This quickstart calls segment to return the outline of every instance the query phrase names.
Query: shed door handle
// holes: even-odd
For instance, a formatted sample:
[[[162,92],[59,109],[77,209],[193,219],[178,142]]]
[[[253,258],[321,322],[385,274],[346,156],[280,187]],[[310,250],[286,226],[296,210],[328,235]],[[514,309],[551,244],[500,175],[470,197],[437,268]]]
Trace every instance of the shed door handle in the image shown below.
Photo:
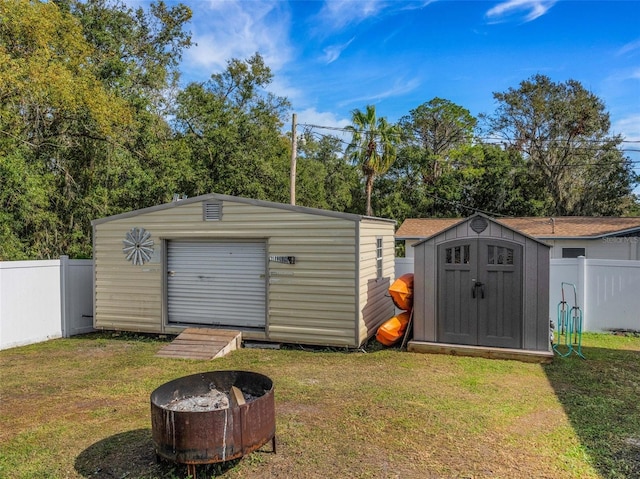
[[[485,296],[484,291],[484,285],[482,282],[476,281],[473,286],[472,289],[472,297],[476,299],[476,289],[480,287],[480,296],[483,300]]]

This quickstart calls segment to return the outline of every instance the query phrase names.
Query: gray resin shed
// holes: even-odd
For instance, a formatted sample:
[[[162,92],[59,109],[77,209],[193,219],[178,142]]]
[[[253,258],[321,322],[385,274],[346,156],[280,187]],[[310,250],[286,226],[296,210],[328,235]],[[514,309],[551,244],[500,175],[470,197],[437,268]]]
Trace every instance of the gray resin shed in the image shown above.
[[[94,259],[94,328],[102,329],[175,334],[194,327],[242,330],[244,339],[330,346],[357,347],[376,332],[378,326],[393,315],[394,307],[387,291],[394,274],[394,221],[216,194],[208,194],[93,221]]]
[[[510,351],[516,356],[530,352],[533,356],[552,357],[550,346],[549,291],[549,246],[539,241],[482,214],[476,214],[414,245],[415,261],[414,286],[414,333],[408,349],[416,351],[435,351],[439,348],[444,353],[443,345],[449,345],[452,353],[457,346],[476,351],[493,351],[497,357]]]

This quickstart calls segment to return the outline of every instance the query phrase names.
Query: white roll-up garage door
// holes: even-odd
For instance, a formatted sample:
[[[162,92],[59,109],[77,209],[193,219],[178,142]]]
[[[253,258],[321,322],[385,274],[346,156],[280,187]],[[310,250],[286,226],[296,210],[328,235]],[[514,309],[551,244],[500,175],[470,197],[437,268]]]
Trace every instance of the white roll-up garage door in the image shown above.
[[[234,327],[249,327],[264,328],[266,323],[266,281],[265,276],[266,250],[264,242],[224,242],[173,240],[168,242],[167,249],[168,276],[167,281],[167,305],[169,322]]]

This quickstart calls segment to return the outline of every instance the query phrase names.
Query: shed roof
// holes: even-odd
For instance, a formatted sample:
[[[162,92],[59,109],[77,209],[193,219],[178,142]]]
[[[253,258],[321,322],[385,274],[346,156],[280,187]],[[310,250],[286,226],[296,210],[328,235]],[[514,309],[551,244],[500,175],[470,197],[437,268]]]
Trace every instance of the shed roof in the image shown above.
[[[296,212],[344,219],[358,222],[362,220],[370,220],[391,223],[395,224],[395,220],[383,218],[366,216],[307,207],[253,199],[219,194],[211,193],[194,197],[136,210],[98,219],[92,221],[92,225],[95,225],[118,219],[126,218],[167,209],[179,207],[183,205],[206,200],[213,200],[235,202],[248,204],[265,207],[281,209]]]
[[[533,241],[541,244],[549,248],[549,245],[543,242],[541,239],[524,232],[506,224],[498,222],[497,220],[477,211],[477,213],[467,218],[453,218],[451,224],[443,228],[420,240],[420,241],[413,245],[414,247],[426,242],[432,238],[441,234],[442,234],[448,230],[456,228],[460,224],[470,221],[474,221],[475,218],[480,217],[497,224],[504,228],[511,230],[522,236],[527,237]],[[399,239],[396,234],[396,239]]]
[[[626,234],[640,233],[640,217],[586,217],[569,216],[565,217],[519,217],[494,219],[495,221],[532,237],[540,239],[577,238],[591,239]],[[412,218],[405,220],[396,232],[396,239],[421,239],[430,237],[460,222],[463,218]]]

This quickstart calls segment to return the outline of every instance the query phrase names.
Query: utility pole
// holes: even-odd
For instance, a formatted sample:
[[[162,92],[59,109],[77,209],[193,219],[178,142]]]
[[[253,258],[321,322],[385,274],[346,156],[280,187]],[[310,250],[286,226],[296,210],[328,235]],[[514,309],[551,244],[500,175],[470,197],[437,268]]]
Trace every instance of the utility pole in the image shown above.
[[[291,157],[290,180],[290,204],[295,206],[296,200],[296,178],[297,156],[297,135],[296,130],[297,124],[297,114],[293,112],[292,119],[292,148]]]

